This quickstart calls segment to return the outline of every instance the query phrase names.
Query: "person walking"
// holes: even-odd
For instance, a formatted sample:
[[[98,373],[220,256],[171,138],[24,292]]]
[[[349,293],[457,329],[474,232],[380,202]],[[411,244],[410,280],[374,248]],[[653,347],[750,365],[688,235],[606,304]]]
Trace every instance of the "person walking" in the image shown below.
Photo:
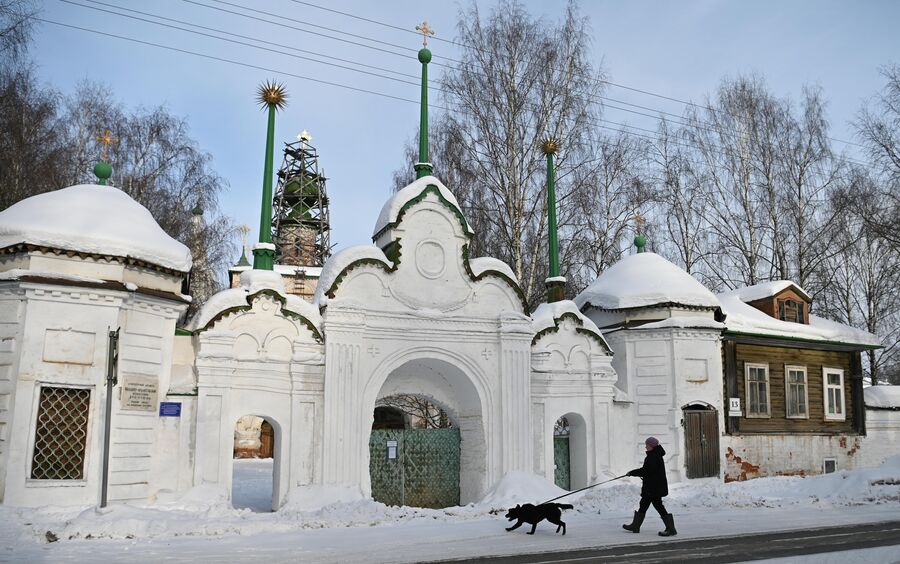
[[[641,477],[643,481],[639,509],[634,512],[632,524],[623,524],[623,528],[634,533],[639,533],[648,508],[652,504],[660,515],[667,529],[658,533],[661,536],[674,536],[678,533],[675,528],[673,515],[667,512],[663,504],[662,498],[668,495],[668,488],[664,460],[665,451],[656,437],[648,437],[645,442],[646,456],[642,467],[631,470],[625,475],[635,477]]]

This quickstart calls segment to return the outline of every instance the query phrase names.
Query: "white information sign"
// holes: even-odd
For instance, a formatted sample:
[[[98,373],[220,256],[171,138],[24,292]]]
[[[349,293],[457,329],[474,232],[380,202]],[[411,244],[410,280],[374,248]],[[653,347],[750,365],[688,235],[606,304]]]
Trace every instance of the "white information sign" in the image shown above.
[[[728,415],[731,417],[740,417],[742,414],[741,407],[740,398],[729,398],[729,410]]]
[[[124,376],[122,380],[120,409],[124,410],[137,411],[147,411],[156,412],[158,405],[158,383],[156,379],[151,377],[131,376]]]

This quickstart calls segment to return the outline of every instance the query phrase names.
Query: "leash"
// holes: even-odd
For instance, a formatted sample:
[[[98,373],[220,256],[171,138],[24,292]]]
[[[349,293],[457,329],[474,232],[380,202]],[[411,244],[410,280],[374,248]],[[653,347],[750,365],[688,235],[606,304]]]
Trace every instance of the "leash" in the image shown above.
[[[568,493],[562,495],[551,499],[539,504],[540,505],[546,504],[554,501],[574,494],[585,490],[591,488],[601,485],[623,478],[627,476],[627,474],[625,475],[619,476],[602,482],[596,483]]]

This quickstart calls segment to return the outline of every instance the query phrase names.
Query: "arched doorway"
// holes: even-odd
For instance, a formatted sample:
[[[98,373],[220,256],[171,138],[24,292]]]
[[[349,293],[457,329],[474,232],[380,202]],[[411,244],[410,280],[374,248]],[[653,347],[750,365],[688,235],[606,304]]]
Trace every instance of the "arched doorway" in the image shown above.
[[[369,475],[373,499],[389,504],[440,508],[475,501],[483,488],[486,475],[486,454],[481,402],[475,386],[459,368],[443,360],[419,359],[404,363],[389,374],[377,395],[373,411],[373,422],[369,445]],[[399,425],[398,411],[402,413],[403,427]]]
[[[267,419],[254,415],[244,415],[235,422],[232,468],[232,487],[231,494],[232,506],[238,509],[246,508],[256,512],[270,512],[276,507],[275,468],[276,435],[274,427]]]
[[[718,414],[715,408],[705,403],[695,403],[683,407],[683,421],[685,448],[685,462],[687,478],[717,477],[720,471],[719,450],[719,435]]]
[[[555,422],[553,430],[554,474],[554,481],[557,486],[567,490],[575,490],[587,486],[587,456],[586,427],[584,419],[580,414],[570,412],[562,416]]]

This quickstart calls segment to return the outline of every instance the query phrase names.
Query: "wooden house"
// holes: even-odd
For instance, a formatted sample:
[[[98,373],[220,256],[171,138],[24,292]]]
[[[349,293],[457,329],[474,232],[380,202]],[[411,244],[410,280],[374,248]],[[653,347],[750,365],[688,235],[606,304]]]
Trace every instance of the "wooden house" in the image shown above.
[[[769,475],[802,475],[825,472],[854,466],[852,459],[866,430],[861,351],[881,347],[875,335],[810,314],[812,299],[802,288],[790,281],[776,281],[755,285],[718,295],[725,318],[726,329],[723,333],[723,393],[728,411],[726,415],[726,481]]]

